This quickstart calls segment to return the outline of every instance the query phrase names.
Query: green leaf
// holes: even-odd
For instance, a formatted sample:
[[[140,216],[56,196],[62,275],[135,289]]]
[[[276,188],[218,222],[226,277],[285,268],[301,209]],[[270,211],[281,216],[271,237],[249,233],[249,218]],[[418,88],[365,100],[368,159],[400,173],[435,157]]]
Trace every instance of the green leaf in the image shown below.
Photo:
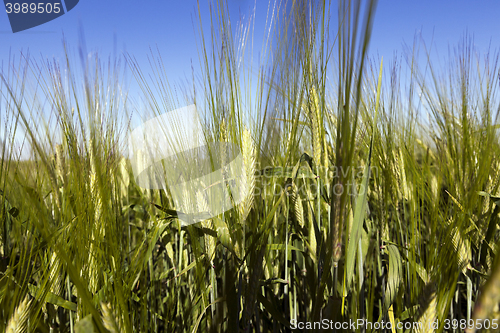
[[[46,296],[45,301],[54,305],[56,305],[71,311],[77,311],[77,306],[75,303],[68,301],[57,295],[49,291]],[[37,293],[41,292],[39,287],[35,286],[36,285],[29,284],[28,287],[30,294],[34,297],[36,297]]]
[[[493,201],[495,205],[500,206],[500,197],[494,196],[486,192],[482,191],[478,191],[478,195],[486,197],[488,197]]]
[[[356,256],[356,252],[359,240],[361,236],[361,231],[366,212],[367,202],[368,181],[370,174],[371,160],[373,149],[373,144],[377,121],[382,77],[383,59],[380,66],[380,70],[378,82],[376,106],[373,129],[370,142],[369,154],[367,160],[367,164],[364,171],[362,181],[362,187],[357,196],[354,213],[353,223],[348,243],[346,255],[346,277],[344,282],[346,288],[343,290],[346,292],[350,289],[350,285],[352,281],[355,267],[354,262]]]

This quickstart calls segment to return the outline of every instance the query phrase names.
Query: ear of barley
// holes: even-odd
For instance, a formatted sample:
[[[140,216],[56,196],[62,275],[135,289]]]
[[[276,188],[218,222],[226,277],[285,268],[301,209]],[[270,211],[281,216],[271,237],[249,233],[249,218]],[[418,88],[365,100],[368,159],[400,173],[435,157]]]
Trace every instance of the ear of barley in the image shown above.
[[[101,306],[103,315],[102,320],[103,318],[103,323],[106,329],[111,333],[120,333],[121,331],[120,326],[111,308],[110,304],[101,303]]]
[[[205,235],[204,237],[205,241],[205,247],[208,258],[211,264],[215,255],[216,243],[216,239],[210,235]],[[198,191],[196,195],[197,199],[198,211],[201,212],[206,212],[210,213],[208,205],[206,199],[204,195],[201,191]],[[201,225],[205,228],[212,230],[214,230],[212,218],[208,220],[201,221]]]
[[[58,180],[61,184],[63,183],[67,173],[66,168],[66,164],[64,152],[64,146],[61,144],[57,144],[56,147],[56,154],[55,158],[56,168],[56,174],[58,178]]]
[[[226,144],[228,139],[228,134],[225,119],[221,119],[223,120],[220,123],[220,127],[219,140],[221,149],[220,150],[220,158],[222,173],[225,182],[228,177],[226,164],[227,166],[227,156],[228,152]]]
[[[416,333],[431,333],[435,331],[432,328],[432,324],[436,321],[437,315],[437,304],[436,289],[435,285],[431,281],[425,288],[422,295],[420,302],[420,316],[418,321],[419,325]]]
[[[405,166],[404,161],[404,157],[401,149],[397,152],[393,150],[393,157],[395,161],[394,166],[394,174],[395,174],[398,186],[397,185],[397,190],[399,193],[399,197],[407,201],[412,201],[412,194],[408,186],[406,178]]]
[[[17,333],[26,332],[28,327],[29,312],[31,301],[27,295],[24,300],[18,305],[8,323],[6,329],[6,333]]]
[[[243,200],[239,207],[241,222],[245,221],[250,211],[253,206],[254,200],[255,179],[256,161],[256,151],[250,132],[246,127],[243,132],[242,141],[242,151],[244,166],[244,173],[241,178],[240,186],[240,196]]]
[[[140,182],[141,180],[141,191],[144,196],[150,201],[151,201],[150,191],[148,189],[152,186],[152,181],[149,173],[145,172],[143,173],[146,169],[148,165],[149,160],[147,152],[143,150],[139,149],[134,152],[133,160],[133,164],[137,170],[134,170],[135,175],[141,175]]]
[[[329,165],[329,158],[330,150],[328,149],[329,147],[325,136],[323,134],[323,164],[324,172],[323,176],[325,177],[325,183],[329,183],[328,175]]]
[[[119,163],[120,185],[120,194],[122,197],[126,197],[128,192],[128,187],[130,183],[130,177],[127,165],[127,163],[126,159],[122,156],[120,159]]]
[[[431,191],[433,199],[437,202],[438,202],[439,198],[439,186],[437,178],[435,175],[433,175],[431,181]]]
[[[57,188],[64,184],[66,177],[66,166],[64,152],[64,147],[60,144],[56,144],[56,151],[53,157],[52,163],[54,163],[56,175],[56,184]],[[60,195],[54,195],[53,196],[51,192],[51,198],[53,198],[52,205],[54,202],[60,212],[62,210],[62,206],[60,200]],[[64,193],[64,187],[58,190]]]
[[[91,170],[90,171],[90,188],[92,199],[94,203],[94,220],[99,221],[101,214],[101,201],[98,184],[97,173],[98,167],[96,158],[94,155],[94,146],[93,148],[94,143],[92,139],[90,139],[89,146],[89,157]]]
[[[101,215],[102,205],[99,188],[97,171],[99,170],[97,158],[94,154],[94,143],[93,139],[90,139],[89,144],[89,153],[88,151],[90,162],[90,186],[91,196],[94,206],[94,220],[91,229],[89,251],[89,258],[87,267],[89,279],[89,289],[93,295],[96,293],[98,289],[99,273],[96,269],[99,265],[101,253],[99,246],[103,241],[105,228],[101,224]]]
[[[289,153],[291,151],[292,139],[292,129],[290,126],[290,130],[286,131],[289,133],[286,136],[286,142],[285,140],[283,147],[284,145],[284,151],[285,153]]]
[[[472,318],[476,324],[479,320],[484,320],[489,318],[500,301],[500,258],[498,254],[493,265],[490,276],[482,288],[481,293],[478,299],[475,304],[473,315]],[[467,332],[474,332],[477,330],[470,330]]]
[[[220,156],[216,156],[213,158],[219,158],[221,171],[222,175],[223,188],[225,189],[229,176],[228,155],[229,157],[228,142],[229,136],[227,126],[224,117],[219,124],[219,152]],[[217,200],[222,200],[222,204],[225,208],[229,205],[230,201],[229,193],[227,190],[223,190],[222,192],[224,196],[223,198],[217,198]]]
[[[56,254],[56,252],[53,252],[51,257],[49,266],[50,272],[50,276],[49,280],[51,285],[50,290],[50,291],[56,295],[59,295],[62,287],[62,280],[63,276],[61,273],[61,264],[59,259]]]
[[[454,227],[451,231],[451,235],[452,243],[458,257],[458,265],[461,270],[465,275],[470,265],[470,261],[472,257],[471,252],[471,248],[469,240],[463,236],[462,232],[460,231],[458,227]]]
[[[306,186],[306,200],[305,198],[307,217],[308,226],[307,228],[308,232],[309,250],[312,251],[312,258],[316,265],[317,262],[317,242],[314,224],[315,220],[313,217],[313,209],[310,203],[313,199],[312,198],[312,194],[310,190],[309,186]],[[305,178],[302,177],[303,183]]]
[[[304,212],[303,207],[302,200],[299,193],[298,194],[298,190],[297,185],[293,184],[292,189],[292,199],[294,210],[293,208],[294,215],[297,221],[302,228],[304,225]]]
[[[312,134],[313,154],[314,163],[316,168],[318,168],[322,165],[321,154],[322,150],[321,129],[320,119],[319,100],[315,87],[313,86],[310,92],[310,97],[309,104],[307,108],[308,112],[308,116],[310,121],[311,130]]]
[[[332,203],[331,208],[330,222],[332,235],[333,259],[333,266],[337,267],[341,257],[342,253],[342,241],[343,223],[344,225],[341,203],[341,197],[344,190],[344,186],[342,183],[341,178],[337,173],[334,177],[332,182],[333,186],[331,190]],[[342,165],[342,145],[339,150],[339,154],[337,158],[337,165],[341,167]]]

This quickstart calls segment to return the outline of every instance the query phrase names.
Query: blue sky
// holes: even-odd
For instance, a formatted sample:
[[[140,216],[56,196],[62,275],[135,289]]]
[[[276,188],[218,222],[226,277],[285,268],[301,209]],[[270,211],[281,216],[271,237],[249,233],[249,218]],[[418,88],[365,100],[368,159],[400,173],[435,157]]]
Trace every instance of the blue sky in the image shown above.
[[[6,64],[10,52],[15,55],[21,51],[29,49],[32,55],[37,56],[63,58],[62,37],[63,31],[70,46],[77,49],[79,26],[83,27],[88,51],[97,51],[105,57],[113,55],[115,44],[117,52],[127,51],[147,68],[146,58],[150,46],[159,48],[172,80],[191,76],[191,59],[197,67],[198,59],[196,44],[196,0],[177,1],[81,0],[73,10],[57,19],[26,31],[12,34],[6,12],[0,13],[0,61]],[[473,35],[479,51],[484,52],[491,41],[493,49],[500,47],[500,21],[497,16],[500,11],[500,2],[493,0],[472,1],[456,0],[411,0],[380,0],[377,10],[370,53],[382,55],[386,58],[391,57],[395,51],[402,51],[402,43],[412,44],[415,34],[420,32],[428,45],[434,40],[433,48],[441,57],[446,55],[448,45],[455,46],[466,31]],[[229,10],[234,23],[240,17],[249,15],[254,6],[256,7],[256,24],[255,37],[257,41],[263,36],[268,1],[228,0]],[[208,25],[208,6],[206,0],[200,0],[203,18]]]
[[[147,59],[151,47],[160,51],[171,83],[177,83],[182,80],[190,80],[192,64],[199,74],[197,43],[197,2],[193,0],[174,1],[90,0],[80,0],[79,4],[70,12],[50,22],[23,32],[12,34],[6,12],[0,12],[0,63],[4,70],[9,60],[9,55],[19,57],[20,52],[29,50],[32,57],[55,58],[61,60],[65,57],[62,42],[63,33],[69,45],[75,52],[78,48],[80,26],[83,30],[87,51],[98,52],[103,60],[126,52],[135,57],[145,73],[150,69]],[[389,61],[397,51],[400,55],[404,44],[411,46],[416,35],[421,36],[428,46],[432,46],[432,55],[443,62],[450,46],[454,48],[467,32],[473,37],[477,51],[484,54],[490,45],[493,51],[498,50],[500,45],[500,21],[498,17],[500,2],[496,0],[469,1],[461,0],[379,0],[369,53],[376,58],[382,56]],[[256,50],[261,50],[269,1],[241,0],[228,0],[229,11],[234,29],[239,18],[248,18],[255,6],[256,13],[254,36]],[[209,28],[208,1],[201,0],[200,4],[205,28]],[[336,1],[332,1],[332,15],[336,17]],[[132,99],[138,92],[132,83]],[[132,77],[129,70],[128,78]]]

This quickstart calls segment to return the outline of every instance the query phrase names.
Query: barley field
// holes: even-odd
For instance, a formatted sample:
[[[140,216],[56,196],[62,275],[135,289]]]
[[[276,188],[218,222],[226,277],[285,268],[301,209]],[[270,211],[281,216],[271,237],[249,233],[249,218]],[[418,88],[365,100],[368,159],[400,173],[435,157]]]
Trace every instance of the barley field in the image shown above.
[[[404,56],[391,59],[373,59],[367,53],[375,18],[376,2],[343,1],[337,3],[297,1],[269,16],[273,27],[262,46],[261,65],[243,65],[252,25],[231,26],[224,1],[213,3],[210,27],[198,22],[201,75],[181,89],[167,80],[161,55],[152,50],[150,64],[139,64],[131,53],[115,60],[81,56],[67,50],[65,60],[24,57],[0,72],[1,138],[0,147],[0,331],[9,332],[392,332],[496,332],[500,323],[500,260],[499,256],[500,162],[498,79],[500,74],[496,52],[479,57],[467,35],[450,56],[447,68],[418,60],[426,55],[425,43],[417,42]],[[195,105],[208,148],[203,158],[213,171],[223,168],[221,184],[231,208],[214,214],[203,191],[185,190],[197,211],[207,213],[209,217],[187,222],[170,185],[159,188],[140,186],[128,145],[132,112],[154,117],[188,105]],[[234,157],[228,156],[226,147],[236,147],[243,163],[236,180],[228,175],[225,167]],[[132,73],[143,95],[131,97],[123,86],[123,66]],[[20,146],[29,147],[29,159],[19,157]],[[133,97],[144,101],[140,107],[130,101]]]

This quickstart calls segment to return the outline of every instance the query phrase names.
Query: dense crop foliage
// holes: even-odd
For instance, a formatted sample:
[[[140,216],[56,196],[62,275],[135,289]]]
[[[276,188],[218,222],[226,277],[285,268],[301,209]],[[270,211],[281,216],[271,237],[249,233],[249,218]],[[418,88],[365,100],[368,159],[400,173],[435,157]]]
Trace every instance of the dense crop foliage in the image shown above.
[[[272,332],[301,331],[306,322],[384,322],[386,332],[433,332],[429,325],[437,322],[436,331],[463,331],[470,318],[492,324],[500,318],[500,262],[498,258],[500,150],[497,121],[500,104],[497,97],[499,70],[496,55],[478,56],[466,38],[449,58],[449,68],[443,69],[420,61],[418,44],[402,58],[397,57],[390,63],[368,58],[368,46],[375,13],[375,2],[341,1],[338,7],[300,1],[269,10],[269,26],[258,65],[249,62],[252,19],[240,23],[235,35],[223,3],[214,4],[209,28],[199,24],[201,73],[181,98],[165,77],[166,65],[158,54],[151,59],[151,77],[132,55],[125,55],[126,65],[142,89],[143,106],[137,107],[123,89],[119,62],[103,64],[97,55],[88,58],[82,46],[80,54],[82,66],[75,66],[68,50],[63,64],[52,59],[37,62],[24,55],[1,73],[0,254],[0,330],[12,332]],[[168,189],[152,190],[139,187],[134,177],[126,147],[131,112],[153,116],[193,103],[203,117],[203,133],[208,142],[230,142],[240,148],[244,163],[240,185],[244,200],[232,209],[204,221],[186,226],[177,212]],[[31,159],[22,161],[18,156],[19,142],[31,148]],[[213,167],[226,165],[225,155],[212,153]],[[208,211],[204,196],[196,192],[199,211]],[[385,331],[379,328],[356,326],[359,332]],[[419,321],[423,327],[408,328]]]

